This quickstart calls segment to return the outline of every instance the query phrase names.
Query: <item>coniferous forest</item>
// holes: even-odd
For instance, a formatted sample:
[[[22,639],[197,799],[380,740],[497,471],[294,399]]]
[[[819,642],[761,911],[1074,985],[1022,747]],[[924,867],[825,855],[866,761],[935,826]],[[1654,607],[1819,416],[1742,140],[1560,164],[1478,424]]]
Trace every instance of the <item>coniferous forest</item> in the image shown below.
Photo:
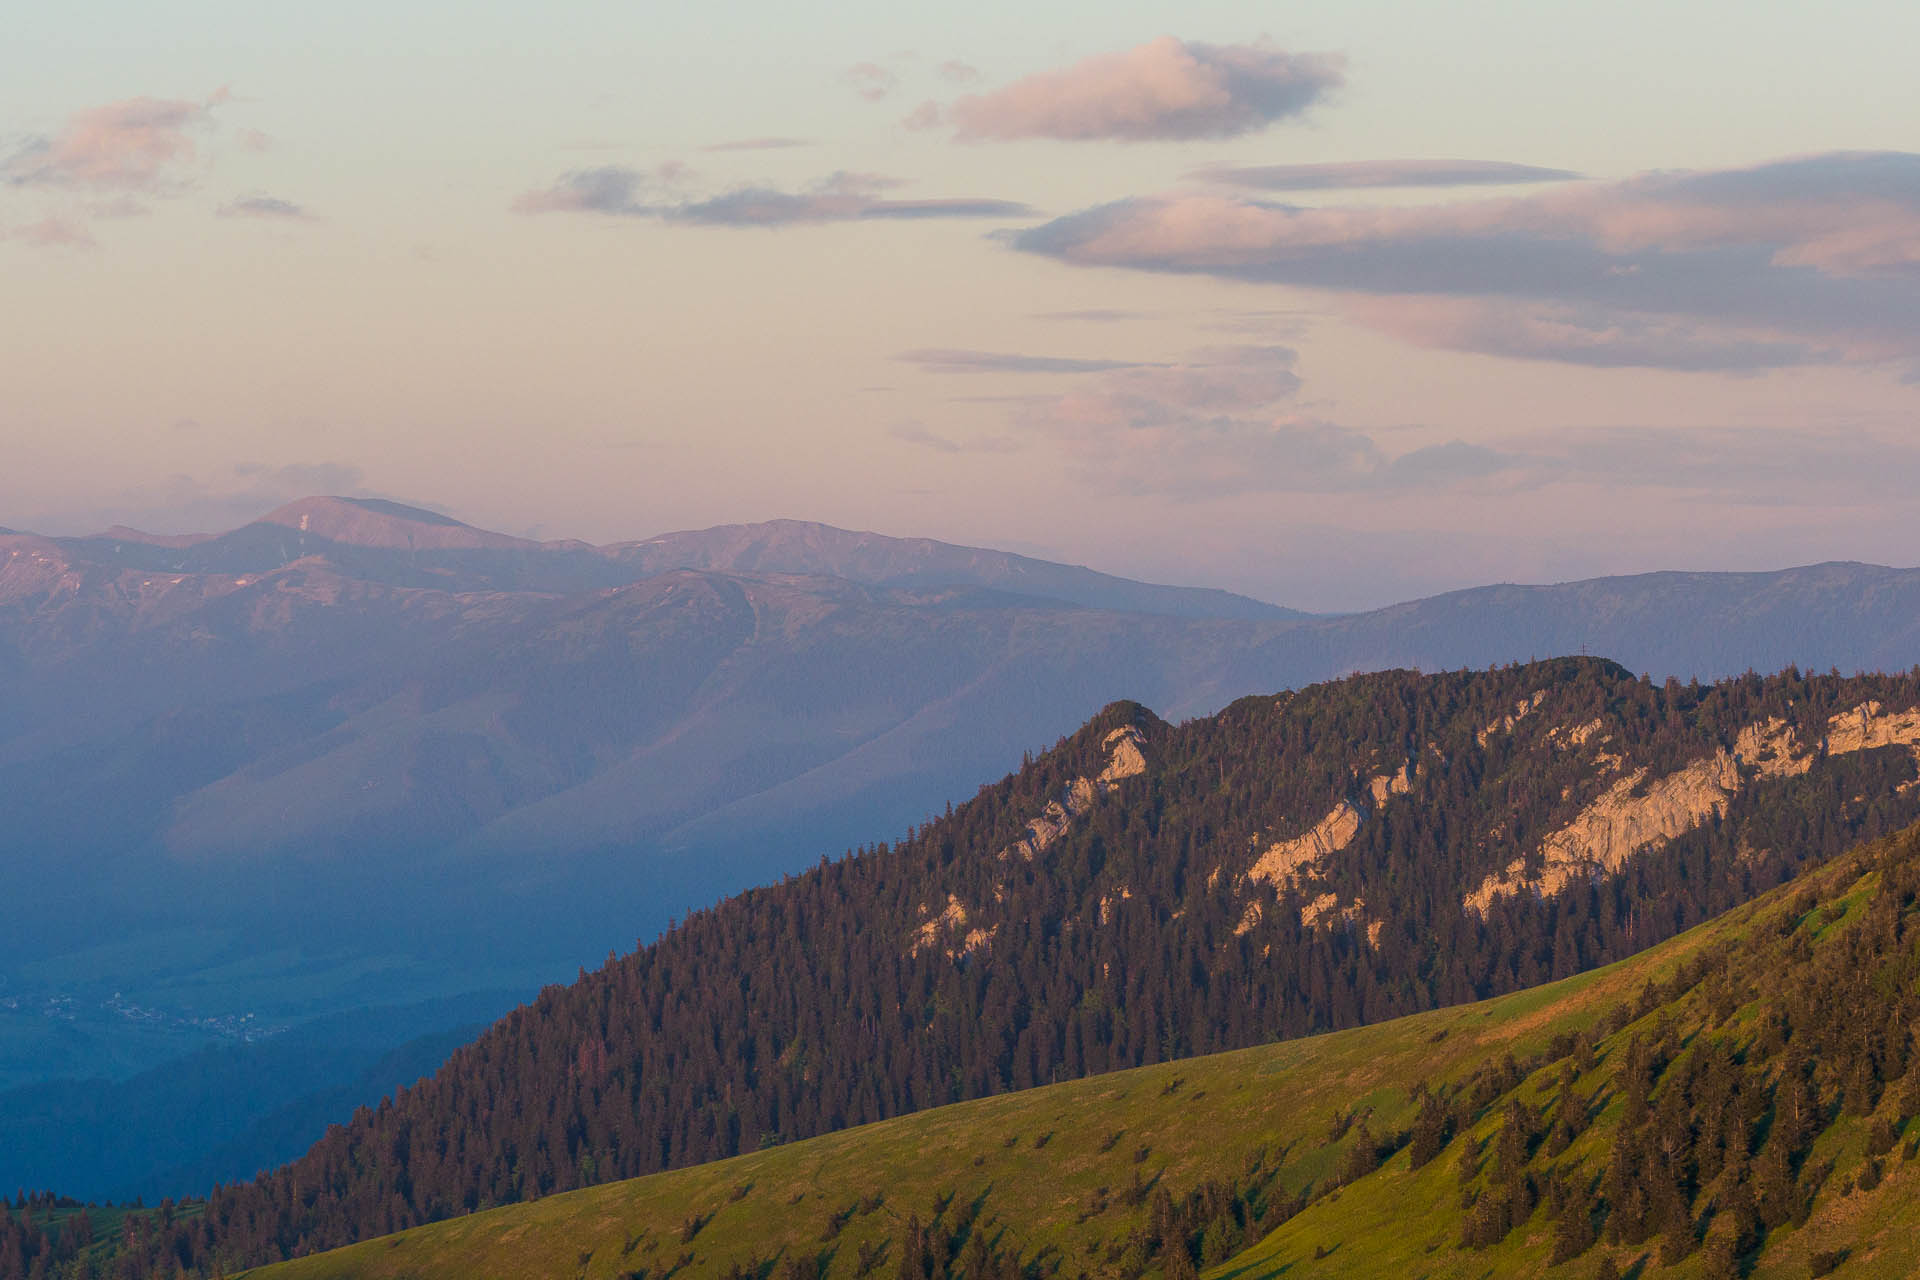
[[[1827,726],[1863,703],[1899,712],[1920,705],[1920,677],[1750,676],[1714,685],[1653,684],[1603,660],[1567,659],[1474,673],[1386,672],[1235,703],[1216,716],[1174,727],[1134,704],[1113,705],[1070,739],[894,844],[867,848],[693,915],[654,941],[509,1015],[427,1081],[329,1131],[302,1160],[194,1203],[131,1220],[115,1273],[134,1276],[255,1265],[487,1207],[729,1155],[941,1104],[1121,1068],[1330,1030],[1519,989],[1629,955],[1781,883],[1802,867],[1920,818],[1914,750],[1901,744],[1826,754]],[[1802,772],[1762,777],[1754,766],[1698,826],[1556,894],[1514,893],[1469,910],[1464,900],[1487,876],[1526,858],[1622,777],[1657,779],[1733,746],[1744,728],[1783,725],[1817,758]],[[1311,830],[1342,803],[1358,815],[1352,837],[1300,882],[1249,877],[1263,847]],[[44,1274],[61,1246],[9,1219],[0,1276]],[[1143,768],[1095,788],[1122,729],[1137,729]],[[1076,793],[1056,836],[1036,849],[1031,822]]]

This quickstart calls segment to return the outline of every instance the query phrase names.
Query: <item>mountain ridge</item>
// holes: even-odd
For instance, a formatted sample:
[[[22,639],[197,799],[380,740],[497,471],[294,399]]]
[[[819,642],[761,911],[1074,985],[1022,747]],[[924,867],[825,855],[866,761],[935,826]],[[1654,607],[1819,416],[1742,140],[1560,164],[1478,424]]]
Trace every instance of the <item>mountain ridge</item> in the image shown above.
[[[507,1016],[432,1078],[326,1136],[308,1155],[257,1183],[216,1193],[209,1219],[239,1224],[248,1261],[328,1247],[356,1237],[652,1170],[692,1164],[970,1097],[1362,1023],[1535,985],[1642,949],[1782,882],[1802,866],[1920,818],[1920,677],[1748,677],[1712,686],[1653,685],[1600,660],[1563,659],[1482,673],[1385,673],[1235,702],[1214,718],[1172,726],[1136,703],[1113,704],[1058,747],[907,837],[696,912],[660,939]],[[1622,860],[1593,843],[1574,883],[1471,902],[1482,879],[1565,841],[1624,778],[1673,779],[1731,750],[1737,782],[1681,825],[1652,828]],[[1848,737],[1830,730],[1850,719],[1882,728]]]
[[[1900,1025],[1897,1007],[1856,1016],[1839,1004],[1870,981],[1911,979],[1920,833],[1911,829],[1813,868],[1792,883],[1619,964],[1510,995],[1323,1036],[1144,1067],[968,1102],[707,1164],[503,1207],[266,1267],[259,1280],[441,1280],[482,1270],[515,1277],[774,1274],[845,1280],[893,1267],[933,1278],[1089,1274],[1233,1277],[1423,1275],[1438,1280],[1548,1274],[1705,1277],[1909,1274],[1920,1261],[1913,1229],[1920,1080],[1910,1045],[1874,1047],[1877,1028]]]
[[[883,586],[975,585],[1068,604],[1195,617],[1284,618],[1311,616],[1226,591],[1150,584],[1001,551],[842,529],[815,522],[785,519],[676,532],[598,546],[574,539],[539,541],[484,530],[431,510],[381,499],[315,496],[287,503],[232,531],[160,536],[117,528],[101,534],[45,539],[69,552],[110,565],[161,572],[260,572],[312,553],[338,560],[344,567],[414,585],[438,582],[452,589],[540,589],[566,592],[614,587],[676,568],[836,577]],[[377,552],[408,553],[398,561]]]

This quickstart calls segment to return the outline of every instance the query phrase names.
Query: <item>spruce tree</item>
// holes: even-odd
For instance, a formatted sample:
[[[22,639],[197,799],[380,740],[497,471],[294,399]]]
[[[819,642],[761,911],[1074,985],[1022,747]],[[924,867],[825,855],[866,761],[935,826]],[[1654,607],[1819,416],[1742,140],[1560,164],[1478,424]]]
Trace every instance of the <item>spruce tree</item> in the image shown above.
[[[1445,1147],[1449,1133],[1451,1118],[1445,1106],[1433,1092],[1423,1089],[1419,1107],[1412,1126],[1409,1150],[1411,1168],[1419,1169],[1436,1157]]]

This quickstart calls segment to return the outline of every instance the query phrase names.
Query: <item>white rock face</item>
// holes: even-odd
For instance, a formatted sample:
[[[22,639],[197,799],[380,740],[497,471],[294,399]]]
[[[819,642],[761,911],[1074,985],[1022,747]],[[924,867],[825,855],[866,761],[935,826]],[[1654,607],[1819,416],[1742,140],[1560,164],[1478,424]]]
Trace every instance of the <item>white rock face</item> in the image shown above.
[[[1142,750],[1144,739],[1138,727],[1128,726],[1110,732],[1103,740],[1103,748],[1109,752],[1109,763],[1096,780],[1107,788],[1121,780],[1142,774],[1146,771],[1147,763]]]
[[[1323,861],[1345,849],[1359,833],[1369,813],[1351,800],[1341,800],[1305,834],[1270,844],[1246,872],[1246,879],[1271,883],[1278,891],[1312,873]],[[1375,812],[1392,797],[1410,793],[1414,776],[1413,764],[1405,763],[1398,770],[1371,776],[1363,788]]]
[[[1545,699],[1546,690],[1538,690],[1529,699],[1523,699],[1516,703],[1513,711],[1486,726],[1476,734],[1477,745],[1484,747],[1495,735],[1511,732],[1519,722],[1538,708]]]
[[[1096,778],[1078,777],[1066,785],[1058,796],[1048,802],[1040,815],[1028,821],[1026,833],[997,854],[1002,862],[1017,856],[1031,862],[1065,835],[1073,824],[1126,780],[1146,772],[1143,735],[1137,727],[1127,726],[1109,732],[1101,743],[1109,759]],[[965,905],[951,894],[945,908],[935,916],[925,904],[920,910],[926,917],[909,940],[909,955],[917,955],[926,950],[941,949],[953,960],[989,946],[999,926],[974,923]],[[1099,909],[1100,923],[1107,923],[1111,901],[1103,899]],[[1120,900],[1132,896],[1124,886],[1119,893]]]
[[[946,906],[941,913],[921,923],[909,952],[917,957],[922,951],[940,948],[943,939],[950,940],[944,951],[949,958],[954,959],[986,947],[997,930],[997,926],[985,928],[975,927],[961,934],[968,924],[970,916],[965,906],[955,895],[949,894]],[[959,940],[956,946],[950,941],[957,936]],[[923,905],[923,914],[928,909]]]
[[[1381,808],[1391,796],[1406,794],[1411,791],[1413,776],[1412,765],[1406,764],[1398,772],[1378,775],[1369,779],[1368,788],[1375,809]]]
[[[1277,842],[1268,847],[1248,871],[1248,878],[1273,884],[1277,889],[1313,870],[1324,859],[1343,850],[1359,832],[1363,821],[1361,812],[1352,803],[1342,800],[1312,828],[1301,836]]]
[[[1920,708],[1891,715],[1886,714],[1878,701],[1868,701],[1849,712],[1831,717],[1827,733],[1827,750],[1830,755],[1896,745],[1914,746],[1920,743]]]
[[[1027,833],[997,855],[1003,861],[1017,854],[1029,862],[1052,845],[1069,830],[1074,820],[1088,812],[1099,799],[1112,792],[1121,781],[1144,773],[1147,766],[1143,751],[1144,739],[1138,727],[1126,726],[1107,733],[1102,745],[1108,753],[1108,765],[1094,778],[1077,778],[1067,785],[1060,796],[1048,803],[1041,815],[1029,821]]]
[[[1629,858],[1661,847],[1723,813],[1742,788],[1760,780],[1804,775],[1822,753],[1831,756],[1890,746],[1907,746],[1920,758],[1920,709],[1888,715],[1878,702],[1870,701],[1830,718],[1822,744],[1801,744],[1783,719],[1773,718],[1746,726],[1736,736],[1733,751],[1722,750],[1649,783],[1645,769],[1636,769],[1618,780],[1563,827],[1544,838],[1538,852],[1541,870],[1529,877],[1526,858],[1518,858],[1463,897],[1463,909],[1484,914],[1496,898],[1528,892],[1544,897],[1557,895],[1585,879],[1618,871]]]
[[[1404,762],[1400,768],[1368,777],[1362,789],[1365,800],[1341,800],[1305,834],[1269,844],[1246,872],[1243,882],[1268,882],[1279,892],[1302,884],[1314,876],[1326,861],[1350,845],[1369,817],[1393,797],[1410,793],[1416,772],[1413,762]],[[1303,927],[1358,922],[1365,908],[1361,898],[1341,908],[1336,893],[1321,892],[1300,908]],[[1264,912],[1258,900],[1249,901],[1234,931],[1237,937],[1251,931],[1261,920]],[[1368,941],[1374,945],[1379,933],[1379,921],[1368,924]]]

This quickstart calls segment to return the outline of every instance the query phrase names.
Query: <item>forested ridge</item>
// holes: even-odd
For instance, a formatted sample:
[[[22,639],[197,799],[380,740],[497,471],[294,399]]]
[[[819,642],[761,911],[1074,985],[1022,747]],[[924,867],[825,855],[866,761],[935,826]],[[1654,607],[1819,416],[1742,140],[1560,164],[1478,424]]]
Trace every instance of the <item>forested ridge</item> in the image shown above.
[[[1596,1253],[1590,1276],[1684,1273],[1719,1280],[1755,1274],[1823,1276],[1851,1263],[1845,1274],[1910,1275],[1914,1257],[1910,1169],[1920,1154],[1920,1039],[1920,827],[1854,850],[1771,901],[1576,1036],[1564,1036],[1526,1061],[1493,1060],[1457,1086],[1416,1089],[1412,1124],[1388,1135],[1362,1133],[1310,1211],[1239,1261],[1236,1273],[1254,1280],[1291,1273],[1311,1246],[1318,1257],[1349,1245],[1367,1253],[1344,1263],[1345,1274],[1414,1265],[1412,1251],[1449,1249],[1431,1275],[1531,1274]],[[1408,1196],[1408,1178],[1431,1163],[1452,1192],[1434,1200],[1430,1180],[1396,1242],[1355,1235],[1381,1196]],[[1364,1184],[1388,1156],[1404,1149],[1391,1186],[1367,1187],[1342,1206],[1326,1195],[1345,1182]],[[1897,1177],[1890,1204],[1872,1194]],[[1172,1246],[1186,1253],[1197,1240],[1182,1236]]]
[[[913,1117],[747,1159],[505,1210],[472,1224],[448,1223],[267,1271],[276,1280],[442,1280],[497,1264],[499,1273],[646,1280],[699,1276],[769,1280],[1140,1280],[1188,1280],[1214,1266],[1247,1280],[1308,1275],[1483,1280],[1490,1276],[1777,1278],[1913,1275],[1920,1264],[1913,1212],[1920,1175],[1920,826],[1853,850],[1687,936],[1567,984],[1295,1044],[1195,1059]],[[939,1132],[959,1149],[925,1143]]]
[[[1729,796],[1705,824],[1557,896],[1495,896],[1484,913],[1463,908],[1463,894],[1538,846],[1631,769],[1657,778],[1730,746],[1749,725],[1777,721],[1817,745],[1833,718],[1870,701],[1895,710],[1920,706],[1920,677],[1752,676],[1711,686],[1648,683],[1605,661],[1571,659],[1475,673],[1370,675],[1234,704],[1216,716],[1171,727],[1134,704],[1114,705],[1061,745],[894,845],[870,848],[695,914],[652,943],[509,1015],[429,1080],[328,1133],[306,1157],[249,1184],[216,1189],[201,1212],[132,1238],[116,1264],[130,1276],[266,1262],[493,1205],[714,1158],[944,1103],[1107,1070],[1327,1030],[1517,989],[1632,953],[1782,882],[1800,867],[1920,817],[1913,751],[1899,745],[1822,757],[1801,774],[1759,780]],[[1365,818],[1310,884],[1271,884],[1246,874],[1264,844],[1307,831],[1344,801]],[[1111,783],[1029,858],[1031,821],[1111,767],[1115,731],[1137,729],[1144,767]],[[1370,781],[1398,772],[1400,791],[1368,793]],[[1580,750],[1567,734],[1598,721]],[[1302,910],[1328,894],[1338,911]]]

